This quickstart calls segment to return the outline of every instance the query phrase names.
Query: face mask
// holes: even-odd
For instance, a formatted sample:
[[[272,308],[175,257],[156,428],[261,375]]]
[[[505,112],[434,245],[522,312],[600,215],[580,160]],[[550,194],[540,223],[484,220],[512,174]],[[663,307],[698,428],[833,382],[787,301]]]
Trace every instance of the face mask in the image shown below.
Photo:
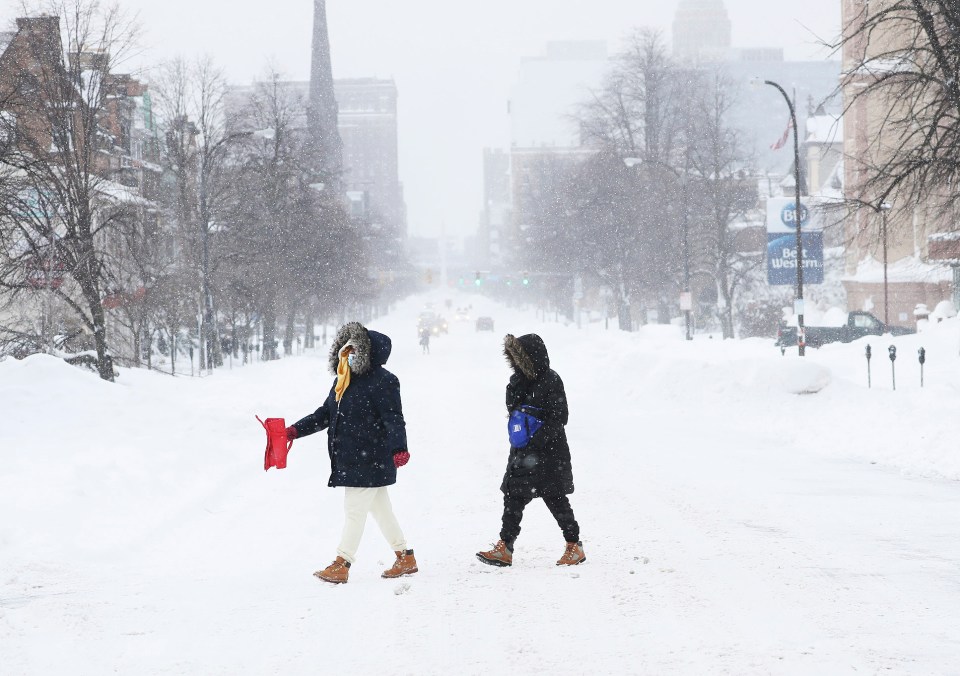
[[[351,368],[354,366],[356,359],[356,354],[351,352],[348,356],[348,364]]]

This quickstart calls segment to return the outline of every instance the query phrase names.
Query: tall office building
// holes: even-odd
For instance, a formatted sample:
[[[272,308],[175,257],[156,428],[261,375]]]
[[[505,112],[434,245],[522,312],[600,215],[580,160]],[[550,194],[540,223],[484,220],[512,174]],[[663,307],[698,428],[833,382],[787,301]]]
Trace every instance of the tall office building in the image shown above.
[[[338,122],[343,151],[343,187],[349,199],[352,211],[382,222],[399,235],[406,235],[406,212],[402,185],[399,180],[398,141],[397,88],[393,79],[361,78],[357,79],[337,79],[334,84],[339,109]]]
[[[731,39],[732,26],[723,0],[681,0],[675,15],[673,26],[673,56],[683,62],[697,63],[723,60],[727,58],[731,49]]]
[[[582,162],[596,151],[587,147],[577,118],[578,108],[600,87],[611,65],[606,43],[602,41],[559,41],[548,43],[544,54],[522,59],[517,82],[512,88],[509,106],[511,137],[509,176],[510,209],[509,213],[510,227],[500,227],[496,235],[491,229],[488,238],[490,259],[507,264],[519,233],[534,216],[536,208],[530,199],[539,192],[542,182],[555,175],[560,168]],[[485,178],[488,183],[486,190],[494,195],[502,189],[501,158],[488,154],[485,158]],[[502,210],[495,204],[486,204],[481,224],[494,227],[498,218],[503,219]],[[493,248],[495,238],[498,247]]]

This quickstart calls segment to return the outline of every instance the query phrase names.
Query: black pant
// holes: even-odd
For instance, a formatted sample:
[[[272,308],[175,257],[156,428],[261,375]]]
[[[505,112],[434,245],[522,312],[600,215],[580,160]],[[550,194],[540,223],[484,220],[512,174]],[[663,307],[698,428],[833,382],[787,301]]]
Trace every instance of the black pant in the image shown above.
[[[504,508],[500,537],[511,549],[521,529],[520,525],[524,509],[533,499],[529,493],[514,494],[509,492],[504,494]],[[580,531],[567,495],[546,495],[541,497],[559,525],[567,542],[578,542]]]

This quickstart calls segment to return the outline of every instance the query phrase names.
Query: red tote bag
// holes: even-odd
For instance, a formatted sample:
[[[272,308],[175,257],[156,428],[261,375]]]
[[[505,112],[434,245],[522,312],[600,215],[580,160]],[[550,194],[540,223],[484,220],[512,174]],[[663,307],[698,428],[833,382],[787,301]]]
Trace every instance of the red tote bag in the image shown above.
[[[266,430],[267,440],[264,461],[264,467],[265,471],[272,467],[280,469],[285,468],[287,463],[287,455],[294,442],[287,440],[285,418],[268,418],[264,421],[256,415],[257,419]]]

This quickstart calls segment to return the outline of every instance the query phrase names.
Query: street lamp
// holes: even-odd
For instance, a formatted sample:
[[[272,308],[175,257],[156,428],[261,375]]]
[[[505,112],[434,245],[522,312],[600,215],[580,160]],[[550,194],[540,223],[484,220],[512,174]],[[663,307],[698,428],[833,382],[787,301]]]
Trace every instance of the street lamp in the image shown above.
[[[688,229],[688,175],[686,171],[680,172],[672,166],[658,161],[657,164],[664,167],[673,173],[681,181],[683,214],[682,221],[682,250],[684,279],[683,292],[681,299],[681,305],[685,318],[685,340],[693,340],[692,329],[690,286],[690,275]],[[640,158],[628,157],[623,160],[628,169],[638,166],[644,161]]]
[[[768,85],[774,87],[781,93],[789,108],[791,123],[793,128],[794,150],[795,206],[794,213],[796,229],[796,250],[797,272],[795,311],[798,317],[798,350],[799,356],[805,356],[804,317],[803,280],[803,256],[801,227],[802,216],[800,170],[800,161],[798,129],[794,104],[783,88],[775,82],[758,78],[753,78],[750,85],[757,89],[762,85]]]

